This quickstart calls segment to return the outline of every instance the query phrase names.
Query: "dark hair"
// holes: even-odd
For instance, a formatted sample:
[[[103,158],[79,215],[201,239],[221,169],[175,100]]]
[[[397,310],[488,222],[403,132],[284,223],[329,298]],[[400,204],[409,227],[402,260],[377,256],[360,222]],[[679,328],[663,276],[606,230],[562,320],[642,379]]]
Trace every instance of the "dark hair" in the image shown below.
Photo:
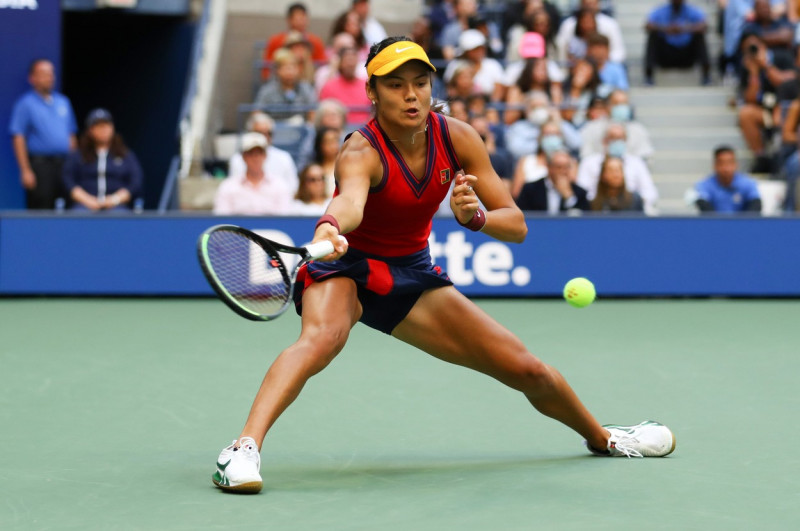
[[[295,195],[295,199],[299,200],[305,203],[307,203],[310,199],[307,187],[306,186],[306,178],[308,173],[313,166],[320,166],[319,162],[310,162],[300,171],[299,176],[299,181],[298,188]],[[323,177],[323,183],[324,181],[324,175]],[[325,195],[327,196],[327,192]]]
[[[303,3],[297,2],[289,5],[287,9],[287,17],[292,16],[295,11],[301,11],[307,14],[307,7]]]
[[[534,88],[532,75],[535,67],[538,63],[543,61],[546,63],[547,59],[543,57],[541,58],[532,58],[526,59],[523,69],[516,83],[521,92],[524,94],[528,92]],[[546,84],[543,88],[544,93],[545,91],[551,97],[551,83],[548,75]]]
[[[603,161],[601,166],[595,198],[591,202],[591,210],[598,211],[608,210],[612,211],[629,210],[633,204],[633,194],[626,189],[624,178],[624,166],[623,169],[623,183],[616,195],[611,195],[611,191],[603,179],[603,174],[605,173],[608,162],[613,159],[619,160],[622,165],[621,158],[607,156]]]
[[[324,139],[325,135],[329,132],[336,132],[338,137],[341,135],[340,131],[336,129],[328,127],[322,127],[317,130],[314,138],[313,147],[313,161],[318,164],[323,164],[321,149]]]
[[[610,47],[610,41],[608,37],[602,34],[598,33],[593,33],[586,38],[587,44],[589,46],[597,45],[601,45],[606,47]]]
[[[583,34],[583,30],[579,23],[580,18],[587,15],[591,15],[593,17],[595,25],[595,33],[597,30],[597,26],[596,15],[592,11],[585,9],[580,9],[576,15],[576,20],[575,29],[574,33],[576,37],[582,38],[586,38],[588,36]]]
[[[81,155],[81,159],[88,164],[97,160],[96,145],[94,140],[91,136],[87,128],[78,139],[78,149]],[[128,153],[128,149],[123,140],[120,134],[115,132],[111,139],[108,152],[109,156],[122,158]]]
[[[735,150],[729,145],[720,145],[714,149],[714,160],[716,160],[719,156],[720,155],[726,153],[730,153],[734,155],[735,157]]]
[[[598,69],[597,64],[594,60],[588,57],[576,60],[572,67],[581,62],[587,62],[592,68],[592,78],[586,85],[585,89],[595,93],[601,82]],[[573,77],[572,71],[571,70],[564,84],[568,90],[572,87]]]
[[[32,75],[36,67],[39,63],[44,62],[53,63],[49,59],[41,57],[33,59],[29,64],[28,73],[28,75]]]
[[[332,26],[331,36],[331,40],[340,33],[346,33],[344,29],[347,18],[351,11],[345,11],[336,18]],[[356,43],[356,45],[359,49],[365,47],[367,43],[362,29],[359,27],[358,35],[354,36]]]

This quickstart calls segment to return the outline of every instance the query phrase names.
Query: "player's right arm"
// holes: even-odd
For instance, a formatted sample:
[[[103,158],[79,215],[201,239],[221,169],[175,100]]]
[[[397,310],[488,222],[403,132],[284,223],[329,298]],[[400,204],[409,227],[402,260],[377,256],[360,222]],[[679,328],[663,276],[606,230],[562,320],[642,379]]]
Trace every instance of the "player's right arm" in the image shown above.
[[[327,239],[334,243],[337,252],[324,258],[328,260],[337,259],[346,252],[346,247],[337,239],[338,234],[346,234],[359,226],[362,220],[364,208],[369,192],[370,186],[379,182],[382,175],[382,167],[378,154],[361,134],[355,132],[343,145],[337,158],[334,172],[337,181],[338,195],[332,199],[326,211],[326,215],[334,216],[339,225],[339,231],[330,223],[320,224],[315,231],[314,242]]]

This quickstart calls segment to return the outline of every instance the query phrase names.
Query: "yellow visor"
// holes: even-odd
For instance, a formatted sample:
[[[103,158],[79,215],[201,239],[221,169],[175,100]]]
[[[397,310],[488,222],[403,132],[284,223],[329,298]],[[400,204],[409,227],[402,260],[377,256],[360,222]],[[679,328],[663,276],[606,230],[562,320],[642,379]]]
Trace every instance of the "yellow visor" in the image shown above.
[[[370,79],[373,75],[380,76],[388,74],[407,62],[411,60],[419,60],[426,64],[435,72],[437,70],[430,61],[426,53],[422,47],[415,43],[410,41],[400,41],[386,47],[373,58],[367,65],[367,72]]]

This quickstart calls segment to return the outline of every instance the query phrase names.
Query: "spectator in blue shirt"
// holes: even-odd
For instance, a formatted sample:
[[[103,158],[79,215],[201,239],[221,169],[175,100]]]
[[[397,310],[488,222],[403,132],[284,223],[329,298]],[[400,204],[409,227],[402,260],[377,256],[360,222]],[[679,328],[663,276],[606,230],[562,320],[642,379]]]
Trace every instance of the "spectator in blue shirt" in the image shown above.
[[[723,51],[725,63],[729,66],[732,72],[739,68],[739,52],[744,26],[756,16],[754,12],[754,0],[725,0],[723,19]],[[787,0],[769,0],[771,13],[786,12]]]
[[[600,92],[610,93],[614,90],[618,90],[628,91],[630,87],[627,74],[624,65],[609,60],[610,46],[610,42],[607,37],[598,33],[590,35],[587,39],[587,57],[595,62],[601,82],[605,87]]]
[[[112,116],[107,110],[98,108],[90,112],[86,120],[86,131],[80,136],[79,149],[68,156],[64,166],[63,178],[65,187],[72,202],[71,209],[85,211],[129,210],[136,199],[140,196],[143,178],[141,168],[137,159],[131,150],[126,147],[120,135],[115,132]]]
[[[26,191],[26,204],[28,209],[54,209],[56,198],[63,197],[61,182],[62,165],[69,151],[75,147],[77,126],[71,104],[68,98],[54,90],[55,78],[53,63],[45,59],[36,59],[31,63],[28,79],[32,89],[21,96],[15,103],[12,111],[9,129],[15,155],[20,171],[21,184]]]
[[[694,203],[701,212],[735,213],[740,212],[761,212],[761,200],[756,181],[752,178],[738,171],[736,158],[734,150],[728,146],[720,146],[714,150],[714,173],[696,184],[693,191],[695,195]]]
[[[669,4],[658,7],[650,13],[645,28],[648,34],[645,62],[645,84],[653,85],[653,72],[655,67],[676,68],[689,68],[699,62],[702,69],[702,85],[710,84],[710,62],[705,37],[707,22],[703,11],[680,0],[670,0]]]
[[[793,59],[792,49],[794,42],[795,31],[794,26],[785,16],[774,17],[769,0],[755,0],[753,4],[753,20],[745,24],[742,29],[742,41],[750,35],[756,35],[776,57],[781,55],[789,59]]]

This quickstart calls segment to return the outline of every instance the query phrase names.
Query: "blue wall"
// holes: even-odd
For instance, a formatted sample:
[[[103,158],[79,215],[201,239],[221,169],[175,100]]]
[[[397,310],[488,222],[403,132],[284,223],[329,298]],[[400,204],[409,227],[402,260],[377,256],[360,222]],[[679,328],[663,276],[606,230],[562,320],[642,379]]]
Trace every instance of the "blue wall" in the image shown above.
[[[525,244],[503,244],[481,234],[464,231],[451,219],[435,219],[431,243],[431,252],[463,292],[470,295],[559,296],[566,280],[583,275],[594,281],[600,296],[800,296],[800,218],[528,218],[529,236]],[[299,245],[313,233],[313,218],[221,218],[202,216],[125,216],[29,215],[25,213],[0,213],[0,294],[183,295],[211,295],[197,263],[194,245],[199,234],[211,225],[228,222],[254,229],[276,231]]]
[[[11,110],[16,99],[31,87],[27,83],[29,65],[33,59],[44,58],[51,60],[55,66],[58,86],[61,73],[61,14],[58,1],[38,1],[36,9],[22,8],[0,7],[0,127],[4,133],[0,137],[0,209],[24,208],[24,193],[19,180],[19,170],[14,156],[8,131]]]

